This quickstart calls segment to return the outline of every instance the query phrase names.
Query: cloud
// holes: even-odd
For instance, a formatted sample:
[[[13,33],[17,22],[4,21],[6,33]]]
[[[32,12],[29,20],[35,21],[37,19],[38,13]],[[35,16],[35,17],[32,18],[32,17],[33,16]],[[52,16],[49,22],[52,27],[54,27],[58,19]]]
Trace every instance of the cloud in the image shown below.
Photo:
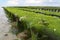
[[[49,2],[56,2],[53,0],[49,0]]]
[[[8,0],[7,3],[7,5],[18,5],[19,4],[19,0]]]
[[[48,0],[25,0],[23,5],[26,6],[39,6],[40,4],[40,6],[45,2]]]
[[[41,3],[47,0],[26,0],[25,3]]]
[[[60,1],[59,0],[6,0],[6,2],[3,2],[4,3],[3,6],[49,6],[50,5],[50,6],[53,6],[56,5],[56,6],[58,5],[59,6],[60,5]],[[1,2],[0,3],[1,3]],[[0,4],[1,5],[1,4]],[[5,5],[6,4],[6,5]]]
[[[58,1],[54,0],[25,0],[25,3],[31,4],[35,3],[35,4],[39,3],[39,4],[43,3],[46,4],[43,2],[54,2],[52,3],[56,2],[60,2],[57,0]]]

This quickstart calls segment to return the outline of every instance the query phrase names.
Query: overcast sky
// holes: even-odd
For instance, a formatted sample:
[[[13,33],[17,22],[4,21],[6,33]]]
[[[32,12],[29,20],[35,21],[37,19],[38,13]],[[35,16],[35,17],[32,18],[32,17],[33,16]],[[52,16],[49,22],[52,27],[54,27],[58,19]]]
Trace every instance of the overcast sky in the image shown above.
[[[60,0],[0,0],[0,7],[3,6],[60,6]]]

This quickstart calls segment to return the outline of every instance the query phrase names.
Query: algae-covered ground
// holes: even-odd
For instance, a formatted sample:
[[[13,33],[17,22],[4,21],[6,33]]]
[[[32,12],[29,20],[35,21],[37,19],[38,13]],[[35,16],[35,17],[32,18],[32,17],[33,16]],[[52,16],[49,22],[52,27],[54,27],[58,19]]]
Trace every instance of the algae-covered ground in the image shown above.
[[[24,7],[21,8],[21,7],[6,7],[4,9],[9,19],[11,20],[12,23],[12,20],[13,20],[13,22],[17,22],[15,23],[16,26],[15,27],[18,30],[16,31],[16,35],[17,35],[23,32],[25,32],[28,37],[26,37],[27,39],[26,40],[60,40],[60,12],[56,12],[56,11],[48,11],[48,10],[43,10],[38,8],[36,9],[34,6],[31,10],[31,7],[28,8],[28,7],[26,7],[24,8]],[[51,8],[48,8],[48,9],[51,9]],[[53,9],[56,10],[53,8]],[[58,11],[58,8],[57,8]],[[42,8],[40,7],[40,8]],[[39,9],[39,10],[38,9]],[[14,24],[14,23],[13,23]],[[21,36],[21,35],[20,36]]]

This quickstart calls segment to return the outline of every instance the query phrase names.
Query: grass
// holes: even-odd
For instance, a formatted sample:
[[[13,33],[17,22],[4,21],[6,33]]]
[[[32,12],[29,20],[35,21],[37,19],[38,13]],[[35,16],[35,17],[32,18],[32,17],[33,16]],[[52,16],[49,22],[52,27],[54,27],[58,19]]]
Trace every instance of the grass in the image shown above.
[[[51,15],[60,16],[60,12],[55,12],[43,10],[36,9],[38,10],[34,9],[24,8],[18,8],[16,9],[28,10],[34,12],[32,11],[36,12],[40,12],[44,14]]]
[[[33,12],[24,11],[20,9],[20,10],[18,8],[4,8],[10,12],[15,15],[18,16],[20,21],[25,21],[27,23],[27,28],[31,28],[32,31],[32,28],[35,28],[35,29],[37,32],[41,32],[41,29],[43,31],[42,34],[48,34],[51,35],[52,34],[53,37],[55,34],[57,37],[60,36],[60,19],[54,16],[53,18],[52,16],[43,15],[43,14],[37,14]],[[49,12],[46,12],[46,13],[49,13]],[[35,10],[36,11],[36,10]],[[45,11],[44,12],[45,12]],[[59,13],[58,14],[59,14]],[[33,36],[34,36],[34,35]]]

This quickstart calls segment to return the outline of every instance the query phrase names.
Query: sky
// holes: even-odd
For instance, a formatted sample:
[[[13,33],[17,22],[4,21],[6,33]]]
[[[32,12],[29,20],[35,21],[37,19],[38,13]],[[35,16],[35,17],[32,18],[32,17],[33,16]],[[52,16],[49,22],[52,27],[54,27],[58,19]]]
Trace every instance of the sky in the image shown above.
[[[5,6],[60,6],[60,0],[0,0],[0,7]]]

